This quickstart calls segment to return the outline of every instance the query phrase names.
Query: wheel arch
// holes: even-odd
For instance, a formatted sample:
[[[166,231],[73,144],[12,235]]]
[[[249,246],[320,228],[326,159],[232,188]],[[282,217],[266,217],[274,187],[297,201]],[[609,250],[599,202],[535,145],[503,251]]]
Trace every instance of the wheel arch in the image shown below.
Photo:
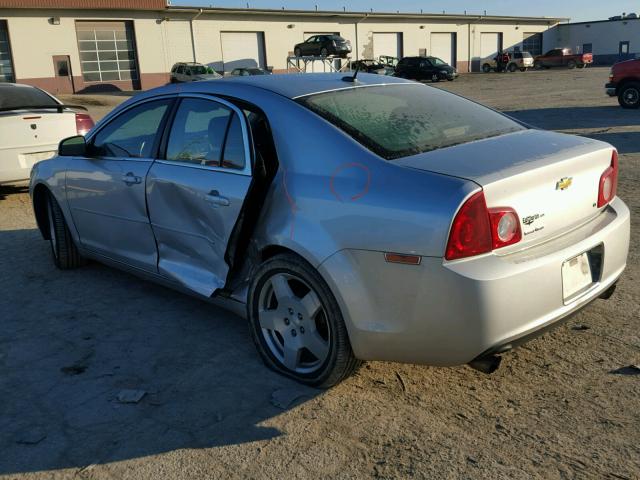
[[[639,83],[640,85],[640,77],[633,76],[631,77],[626,77],[619,82],[616,88],[616,93],[619,93],[621,90],[623,88],[630,83]]]
[[[45,240],[50,240],[50,235],[49,222],[47,214],[47,205],[48,197],[51,193],[48,187],[41,183],[39,183],[34,187],[32,195],[32,202],[37,226]]]

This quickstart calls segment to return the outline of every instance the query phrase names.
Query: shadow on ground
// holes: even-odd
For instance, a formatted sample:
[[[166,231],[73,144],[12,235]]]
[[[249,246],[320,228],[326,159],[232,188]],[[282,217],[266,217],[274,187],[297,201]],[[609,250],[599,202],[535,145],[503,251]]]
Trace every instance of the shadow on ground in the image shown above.
[[[629,129],[640,125],[640,112],[633,110],[626,110],[616,106],[601,106],[597,107],[573,107],[551,108],[505,111],[504,113],[532,126],[549,130],[569,131],[591,138],[610,143],[616,147],[620,153],[635,153],[640,152],[640,131],[629,131]],[[582,128],[585,132],[579,132]]]
[[[6,199],[8,195],[11,195],[23,193],[28,193],[29,189],[28,185],[0,185],[0,201]]]
[[[21,269],[0,277],[0,315],[3,324],[0,333],[0,475],[73,468],[153,455],[178,449],[191,449],[244,443],[277,437],[282,432],[261,423],[320,393],[315,389],[304,388],[268,370],[258,357],[243,319],[211,305],[95,263],[73,271],[59,271],[52,266],[48,246],[35,229],[0,231],[0,269],[6,272],[10,265],[23,265]],[[126,389],[146,392],[138,403],[122,404],[117,395]],[[278,408],[272,394],[281,397]]]

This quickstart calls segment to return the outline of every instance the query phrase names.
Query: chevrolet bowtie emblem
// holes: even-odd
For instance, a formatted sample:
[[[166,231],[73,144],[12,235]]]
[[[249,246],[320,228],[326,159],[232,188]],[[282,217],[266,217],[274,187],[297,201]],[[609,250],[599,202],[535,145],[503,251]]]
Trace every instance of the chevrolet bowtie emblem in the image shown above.
[[[556,183],[556,190],[564,190],[568,188],[572,185],[572,177],[565,177],[561,179]]]

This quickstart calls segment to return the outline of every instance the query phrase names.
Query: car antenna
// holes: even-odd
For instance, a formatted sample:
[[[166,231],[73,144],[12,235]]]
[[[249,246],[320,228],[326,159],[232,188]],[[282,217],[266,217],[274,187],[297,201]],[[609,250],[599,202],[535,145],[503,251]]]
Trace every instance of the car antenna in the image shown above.
[[[359,61],[356,65],[356,68],[354,73],[353,76],[344,76],[342,79],[342,81],[353,83],[357,82],[357,76],[359,72],[360,68],[360,64]]]

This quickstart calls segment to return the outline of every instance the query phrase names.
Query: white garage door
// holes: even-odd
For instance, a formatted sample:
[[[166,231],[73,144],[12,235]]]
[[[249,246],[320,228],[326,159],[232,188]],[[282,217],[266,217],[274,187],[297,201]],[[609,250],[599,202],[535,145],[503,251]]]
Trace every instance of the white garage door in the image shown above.
[[[452,33],[431,33],[431,49],[429,52],[430,55],[441,59],[450,65],[455,66],[455,35]]]
[[[262,32],[221,32],[221,41],[224,71],[229,72],[235,68],[244,67],[265,67],[264,37]]]
[[[492,58],[496,56],[501,47],[500,43],[500,33],[481,33],[481,59]]]
[[[400,33],[373,33],[373,55],[376,59],[382,55],[400,58],[402,56],[401,49]]]

